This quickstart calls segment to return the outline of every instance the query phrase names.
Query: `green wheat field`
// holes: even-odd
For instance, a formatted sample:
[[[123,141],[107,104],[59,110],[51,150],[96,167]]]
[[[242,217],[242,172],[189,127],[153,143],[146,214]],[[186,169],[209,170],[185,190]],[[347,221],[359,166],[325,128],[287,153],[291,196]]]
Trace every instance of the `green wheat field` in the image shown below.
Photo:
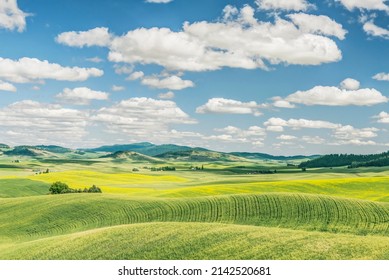
[[[80,259],[84,260],[111,259],[174,259],[277,259],[309,260],[324,259],[389,259],[389,167],[372,167],[348,168],[344,166],[331,168],[312,168],[303,171],[296,165],[305,159],[275,160],[247,159],[243,158],[224,159],[211,154],[203,158],[177,158],[161,159],[134,154],[113,158],[104,153],[56,153],[52,152],[33,156],[0,154],[0,259]],[[97,185],[103,193],[71,193],[55,195],[49,193],[50,184],[59,181],[65,183],[71,188],[78,189]],[[158,171],[163,166],[174,166],[174,170]]]

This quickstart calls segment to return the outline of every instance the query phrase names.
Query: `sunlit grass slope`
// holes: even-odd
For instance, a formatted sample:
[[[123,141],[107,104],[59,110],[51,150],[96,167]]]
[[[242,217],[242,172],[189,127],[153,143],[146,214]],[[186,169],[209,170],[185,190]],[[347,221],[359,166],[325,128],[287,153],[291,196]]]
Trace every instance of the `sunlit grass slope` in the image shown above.
[[[279,192],[319,194],[368,200],[389,202],[389,177],[364,177],[321,179],[321,175],[317,174],[315,179],[301,179],[297,180],[292,176],[283,174],[283,175],[264,176],[260,175],[252,176],[218,176],[214,174],[189,172],[151,172],[147,174],[125,173],[110,173],[82,170],[72,170],[74,171],[56,172],[28,177],[32,180],[49,184],[58,181],[66,182],[72,188],[83,188],[95,185],[101,187],[104,193],[121,194],[132,196],[165,197],[169,198],[180,197],[191,197],[221,195],[230,194]]]
[[[187,197],[247,193],[257,193],[280,192],[297,193],[320,194],[326,195],[369,200],[389,202],[389,177],[369,177],[367,178],[344,178],[328,179],[288,180],[285,178],[281,181],[255,181],[254,177],[252,182],[247,180],[239,182],[235,180],[215,182],[211,184],[204,183],[196,186],[189,186],[185,188],[178,188],[162,191],[156,195],[166,197]],[[109,187],[105,191],[110,192]],[[320,178],[320,174],[316,177]]]
[[[3,249],[0,254],[0,258],[13,259],[107,259],[218,259],[351,259],[389,259],[389,237],[377,236],[361,236],[315,232],[275,228],[235,225],[199,223],[167,222],[163,223],[150,223],[119,226],[94,230],[22,243]]]
[[[16,179],[0,179],[0,198],[18,197],[29,196],[40,195],[47,194],[49,189],[49,184],[42,182],[35,181],[27,179],[20,179],[14,178]]]
[[[389,235],[389,204],[358,200],[337,198],[327,196],[296,194],[282,194],[244,195],[229,195],[213,197],[173,199],[159,199],[129,198],[124,196],[101,194],[72,194],[52,196],[53,195],[22,198],[14,198],[0,199],[0,239],[4,242],[30,240],[88,230],[103,227],[126,224],[153,222],[202,222],[236,224],[287,228],[314,231],[325,231],[335,233],[349,233],[361,235]]]

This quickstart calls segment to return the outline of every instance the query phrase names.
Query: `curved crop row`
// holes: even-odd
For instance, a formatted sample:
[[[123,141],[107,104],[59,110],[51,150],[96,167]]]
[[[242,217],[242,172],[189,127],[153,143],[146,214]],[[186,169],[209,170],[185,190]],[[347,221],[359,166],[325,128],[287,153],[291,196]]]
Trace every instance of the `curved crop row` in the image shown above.
[[[328,196],[299,194],[272,193],[259,195],[232,195],[196,198],[174,199],[149,199],[128,198],[120,196],[94,194],[72,194],[57,196],[47,196],[11,199],[0,199],[0,237],[18,239],[34,239],[39,237],[56,235],[115,225],[151,222],[204,222],[279,227],[316,231],[338,232],[365,235],[389,235],[389,204],[358,200],[337,198]]]
[[[318,232],[310,232],[286,229],[235,225],[200,223],[164,222],[166,223],[150,223],[130,225],[125,225],[48,238],[30,242],[20,243],[4,249],[0,253],[0,259],[104,259],[173,259],[299,259],[389,259],[389,237],[377,236],[371,236],[367,237],[343,234],[334,234]]]

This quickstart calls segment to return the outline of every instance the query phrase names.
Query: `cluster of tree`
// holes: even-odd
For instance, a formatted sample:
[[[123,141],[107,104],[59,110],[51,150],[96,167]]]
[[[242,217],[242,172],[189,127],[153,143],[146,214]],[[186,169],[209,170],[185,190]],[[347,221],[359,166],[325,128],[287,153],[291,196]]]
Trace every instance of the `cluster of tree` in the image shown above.
[[[192,170],[204,170],[204,166],[202,165],[201,167],[197,166],[190,166],[189,169]]]
[[[49,189],[50,193],[52,194],[56,194],[75,193],[100,193],[102,192],[100,188],[94,185],[93,186],[89,188],[79,189],[75,189],[71,188],[65,183],[58,181],[54,183],[53,183]]]
[[[348,168],[366,167],[376,167],[389,166],[389,157],[384,157],[386,158],[382,158],[370,161],[364,162],[354,162],[349,165]]]
[[[174,167],[165,166],[163,167],[151,167],[150,170],[153,171],[174,171],[177,169],[173,166]]]
[[[329,167],[348,166],[348,167],[371,166],[385,166],[389,165],[389,152],[378,154],[361,155],[349,154],[333,154],[327,155],[301,163],[299,166],[301,168]]]

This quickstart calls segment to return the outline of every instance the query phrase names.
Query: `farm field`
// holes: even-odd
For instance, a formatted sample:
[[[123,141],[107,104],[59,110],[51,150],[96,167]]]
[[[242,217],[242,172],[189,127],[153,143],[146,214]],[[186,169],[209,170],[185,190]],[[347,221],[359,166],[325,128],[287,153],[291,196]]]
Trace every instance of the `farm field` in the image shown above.
[[[169,160],[160,161],[149,158],[144,160],[137,158],[112,159],[90,153],[73,159],[68,155],[46,158],[0,156],[0,259],[389,259],[389,167],[369,167],[350,169],[346,167],[326,168],[313,168],[303,171],[288,161],[272,160],[211,161]],[[50,184],[60,181],[75,189],[83,189],[96,184],[104,193],[75,193],[56,195],[49,195]],[[163,166],[169,166],[175,170],[159,171]]]

